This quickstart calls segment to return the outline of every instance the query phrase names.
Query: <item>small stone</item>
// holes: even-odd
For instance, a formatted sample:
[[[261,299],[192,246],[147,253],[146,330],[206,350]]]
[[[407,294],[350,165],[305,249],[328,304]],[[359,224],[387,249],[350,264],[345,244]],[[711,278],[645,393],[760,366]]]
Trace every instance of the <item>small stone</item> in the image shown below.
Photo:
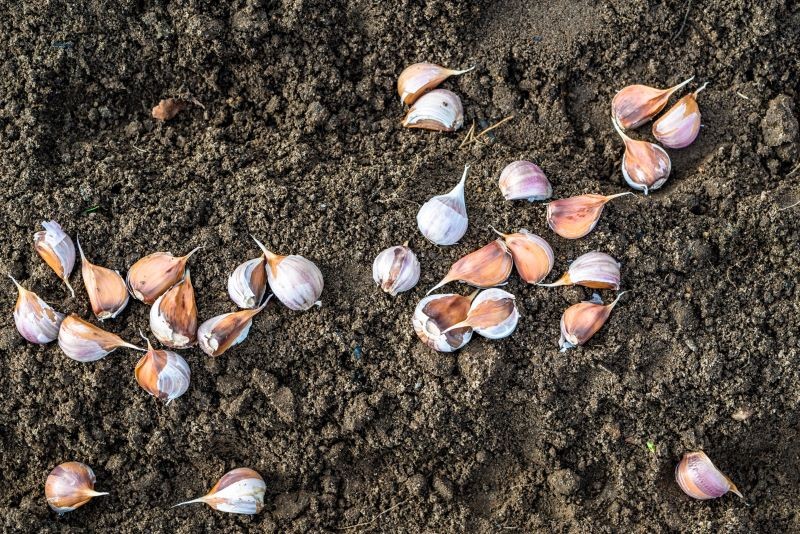
[[[554,492],[560,495],[566,496],[574,494],[579,489],[579,480],[576,474],[572,471],[568,469],[559,469],[549,475],[547,479],[550,487]]]
[[[688,302],[680,300],[671,304],[669,308],[673,319],[678,326],[687,330],[693,330],[698,326],[699,322],[697,315],[693,306]]]
[[[296,411],[294,395],[288,387],[282,387],[277,390],[272,398],[273,405],[275,406],[278,416],[285,422],[290,423],[294,422],[296,417]]]
[[[433,481],[433,488],[437,494],[445,500],[448,501],[452,500],[454,495],[453,484],[447,477],[439,475],[435,475]]]
[[[798,134],[798,121],[793,112],[793,101],[788,95],[780,95],[770,101],[768,107],[767,111],[761,123],[762,134],[764,139],[765,144],[771,147],[777,147],[788,143],[792,143],[796,141]]]
[[[410,477],[406,482],[406,486],[409,492],[413,496],[423,496],[427,490],[427,481],[424,475],[420,474],[415,474]]]
[[[732,413],[731,417],[735,420],[741,422],[745,421],[753,415],[753,410],[745,406],[743,406],[738,408]]]

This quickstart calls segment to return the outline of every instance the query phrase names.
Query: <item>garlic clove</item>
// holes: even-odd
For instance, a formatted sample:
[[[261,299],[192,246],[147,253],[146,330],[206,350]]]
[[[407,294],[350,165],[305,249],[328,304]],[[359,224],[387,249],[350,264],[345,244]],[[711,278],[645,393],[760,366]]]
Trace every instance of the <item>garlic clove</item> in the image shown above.
[[[197,331],[197,339],[199,347],[209,356],[220,356],[230,348],[242,342],[247,338],[254,316],[264,309],[272,296],[271,294],[258,308],[242,310],[235,312],[219,315],[202,323]]]
[[[693,143],[699,133],[701,122],[701,116],[697,102],[697,95],[709,84],[707,82],[695,91],[679,99],[674,106],[653,123],[652,132],[654,137],[664,146],[675,149],[683,148]]]
[[[531,202],[549,199],[552,195],[552,186],[542,170],[536,165],[528,161],[515,161],[506,166],[501,173],[498,182],[501,192],[506,200],[527,200]]]
[[[138,362],[134,371],[135,378],[142,389],[159,399],[166,400],[166,404],[186,393],[189,386],[191,373],[188,364],[180,355],[171,351],[154,349],[150,343],[149,339],[145,338],[147,342],[147,352]]]
[[[620,298],[625,292],[621,292],[611,304],[604,306],[598,295],[594,295],[592,300],[578,303],[571,306],[563,313],[561,320],[561,336],[559,343],[562,352],[585,343],[604,325]]]
[[[149,310],[149,321],[151,330],[160,343],[170,348],[179,349],[187,348],[195,344],[197,340],[197,309],[194,292],[189,269],[187,268],[183,279],[157,298]]]
[[[452,132],[457,130],[463,126],[464,115],[462,103],[457,94],[445,89],[436,89],[419,97],[409,110],[402,122],[403,126],[409,128],[419,128],[437,131]]]
[[[449,193],[431,198],[421,207],[417,215],[417,223],[421,234],[436,245],[451,245],[456,243],[463,237],[468,227],[468,219],[464,195],[465,183],[470,166],[466,164],[461,180]]]
[[[420,265],[416,254],[406,245],[390,247],[382,251],[375,259],[373,263],[373,279],[384,291],[394,296],[401,292],[407,291],[416,286],[420,275]]]
[[[489,339],[499,339],[509,336],[516,328],[519,318],[519,313],[515,304],[515,296],[498,288],[491,288],[479,293],[472,303],[465,320],[448,328],[443,333],[459,328],[468,327],[472,328],[474,332]]]
[[[682,459],[675,469],[675,477],[678,484],[685,493],[691,497],[701,500],[706,500],[721,497],[730,491],[743,499],[743,495],[728,477],[718,469],[703,451],[685,453]]]
[[[451,76],[464,74],[474,69],[474,67],[463,70],[453,70],[445,68],[435,64],[422,62],[414,64],[404,69],[398,78],[397,89],[403,103],[410,105],[426,92],[436,87]]]
[[[450,282],[458,280],[479,288],[485,288],[503,284],[509,278],[513,265],[512,256],[502,239],[497,239],[489,244],[463,257],[454,263],[443,280],[431,289],[428,294]]]
[[[74,266],[76,256],[75,247],[70,237],[65,233],[57,222],[51,221],[41,223],[45,230],[34,233],[34,247],[38,254],[67,286],[74,298],[74,290],[68,280]]]
[[[586,287],[598,289],[609,289],[618,290],[620,283],[620,264],[610,255],[596,251],[593,251],[582,255],[571,263],[567,272],[563,274],[561,278],[552,284],[538,284],[544,287],[552,287],[572,285],[580,285]]]
[[[72,314],[63,319],[59,330],[58,339],[59,346],[66,355],[72,359],[82,362],[87,362],[99,360],[117,349],[123,347],[145,352],[145,349],[126,342],[116,335],[93,325],[73,314]]]
[[[78,239],[77,244],[81,259],[81,269],[83,281],[95,316],[101,321],[118,316],[128,304],[129,296],[125,282],[118,272],[93,264],[87,260]]]
[[[66,462],[55,467],[48,475],[45,485],[45,494],[49,507],[60,514],[72,511],[88,503],[93,497],[107,495],[107,492],[98,492],[93,489],[96,481],[95,475],[90,467],[80,462]]]
[[[496,233],[502,236],[512,256],[514,264],[521,278],[530,284],[536,284],[542,281],[551,272],[554,262],[554,254],[550,245],[541,237],[531,233],[525,229],[521,229],[518,233],[504,234],[493,228]]]
[[[175,257],[166,252],[156,252],[140,259],[130,267],[127,276],[127,285],[130,292],[136,299],[148,304],[153,304],[155,300],[178,282],[184,275],[185,266],[189,258],[202,247],[196,247],[183,257]]]
[[[631,191],[607,196],[595,194],[587,194],[553,201],[547,204],[547,221],[549,226],[556,234],[568,239],[579,239],[592,231],[598,222],[606,203],[615,198],[631,194]]]
[[[617,93],[612,100],[612,115],[618,124],[624,129],[633,129],[648,121],[665,107],[671,95],[693,80],[694,76],[668,89],[659,89],[642,85],[631,85],[624,88]]]
[[[65,316],[55,310],[33,292],[27,290],[18,283],[13,277],[9,276],[17,288],[18,296],[13,315],[17,330],[27,341],[37,344],[45,344],[54,341],[58,336],[59,328]]]
[[[263,244],[253,237],[254,240],[264,253],[267,263],[266,270],[268,283],[274,295],[288,308],[295,311],[305,311],[315,305],[321,306],[320,297],[324,287],[324,281],[320,269],[312,262],[302,256],[296,255],[283,256],[275,254],[265,248]]]
[[[625,145],[625,151],[622,162],[622,172],[626,182],[629,186],[637,190],[643,190],[646,196],[650,191],[660,188],[667,180],[671,171],[671,160],[665,150],[658,145],[644,141],[631,139],[620,129],[618,124],[612,120],[616,130],[623,140]]]
[[[264,508],[264,496],[266,489],[266,485],[262,477],[254,470],[247,468],[236,468],[225,474],[205,496],[178,504],[172,507],[201,502],[216,510],[223,512],[253,515],[258,513]]]
[[[412,322],[415,332],[422,341],[431,348],[440,352],[452,352],[466,345],[472,337],[472,329],[466,326],[454,329],[449,328],[466,320],[471,303],[477,293],[475,292],[468,297],[454,294],[443,294],[427,296],[420,301],[415,310]]]
[[[228,292],[230,297],[237,306],[246,309],[251,309],[257,307],[262,300],[267,288],[266,259],[263,255],[261,257],[249,260],[237,266],[228,279]]]

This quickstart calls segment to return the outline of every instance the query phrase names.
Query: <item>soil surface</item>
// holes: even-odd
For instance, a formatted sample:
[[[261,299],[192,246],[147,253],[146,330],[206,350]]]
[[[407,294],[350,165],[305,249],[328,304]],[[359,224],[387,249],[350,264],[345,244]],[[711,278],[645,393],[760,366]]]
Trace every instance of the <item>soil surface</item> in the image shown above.
[[[258,255],[251,233],[279,253],[304,255],[319,264],[326,278],[322,306],[300,314],[273,303],[256,320],[247,340],[218,359],[184,350],[193,374],[189,392],[168,406],[141,391],[132,373],[140,354],[122,350],[91,364],[68,359],[56,345],[29,345],[15,331],[11,313],[17,295],[9,280],[0,298],[0,387],[5,400],[0,407],[0,524],[5,531],[234,532],[551,532],[797,532],[800,528],[800,366],[799,206],[781,210],[799,199],[798,138],[800,7],[783,0],[483,2],[331,2],[312,0],[209,2],[71,1],[6,2],[0,12],[0,164],[3,234],[0,240],[0,273],[12,275],[62,311],[91,317],[78,269],[74,271],[75,299],[33,251],[32,236],[42,220],[57,219],[96,263],[124,271],[142,255],[163,249],[180,255],[199,245],[206,247],[189,261],[202,320],[234,309],[225,292],[227,276],[240,262]],[[603,249],[623,264],[623,297],[606,326],[584,348],[558,353],[559,319],[566,306],[591,297],[591,289],[527,287],[515,274],[506,288],[516,295],[522,318],[514,335],[502,341],[475,339],[457,354],[435,354],[417,339],[410,324],[414,306],[458,258],[494,239],[489,224],[506,231],[524,227],[549,239],[557,255],[554,277],[585,251]],[[671,152],[674,172],[662,190],[613,200],[593,234],[575,242],[559,238],[546,227],[544,203],[504,202],[496,184],[501,168],[517,158],[538,162],[553,183],[555,197],[626,191],[619,168],[623,147],[608,118],[613,93],[631,82],[666,88],[692,75],[711,84],[699,97],[704,127],[693,146]],[[467,128],[453,135],[403,129],[395,80],[404,67],[420,60],[476,70],[442,84],[462,97],[467,123],[515,117],[495,131],[494,141],[459,148]],[[414,219],[420,203],[453,187],[467,162],[473,167],[465,189],[471,227],[458,245],[438,248],[421,238]],[[170,509],[174,503],[202,495],[228,470],[243,465],[259,471],[267,481],[266,510],[254,518],[220,513],[202,505]],[[53,466],[73,459],[93,466],[103,497],[61,518],[48,509],[42,488]],[[687,498],[673,481],[673,470],[684,451],[703,449],[746,495],[701,502]],[[423,267],[419,286],[395,299],[381,292],[371,280],[371,262],[381,249],[410,239]],[[105,327],[132,342],[148,326],[146,305],[135,302]],[[197,100],[169,122],[154,121],[150,109],[168,96]],[[467,294],[468,287],[453,283],[445,289]],[[635,133],[649,139],[649,126]]]

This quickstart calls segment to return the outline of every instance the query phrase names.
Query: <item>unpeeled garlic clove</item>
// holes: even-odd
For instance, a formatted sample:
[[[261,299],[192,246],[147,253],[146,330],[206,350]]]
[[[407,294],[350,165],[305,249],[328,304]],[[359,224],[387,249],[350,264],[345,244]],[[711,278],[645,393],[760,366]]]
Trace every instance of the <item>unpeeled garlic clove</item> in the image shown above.
[[[188,348],[197,342],[197,309],[194,292],[189,269],[186,268],[184,278],[156,299],[149,312],[149,321],[151,330],[157,339],[165,346],[176,349]]]
[[[81,258],[81,269],[83,281],[95,316],[101,321],[118,316],[128,304],[129,296],[125,282],[118,272],[93,264],[86,259],[79,240],[77,240],[78,248]]]
[[[324,281],[321,271],[314,263],[302,256],[296,255],[284,256],[272,253],[259,240],[253,238],[264,253],[267,262],[266,271],[269,285],[274,295],[288,308],[295,311],[305,311],[315,305],[321,306],[320,297],[324,287]]]
[[[656,144],[645,141],[631,139],[620,129],[618,124],[612,120],[616,130],[623,140],[625,145],[625,151],[622,161],[622,173],[627,184],[634,189],[644,191],[646,196],[650,190],[655,190],[661,187],[667,180],[671,171],[671,160],[665,150]]]
[[[438,245],[451,245],[457,243],[466,232],[468,225],[468,219],[464,195],[465,183],[470,166],[466,164],[461,180],[449,193],[431,198],[421,207],[417,215],[417,222],[420,232],[430,241]]]
[[[567,272],[563,274],[561,278],[552,284],[539,284],[545,287],[551,287],[573,285],[579,285],[591,288],[619,290],[620,281],[620,264],[610,255],[597,251],[593,251],[582,255],[573,261],[570,265]]]
[[[668,89],[659,89],[642,85],[631,85],[624,88],[617,93],[612,100],[612,116],[623,129],[633,129],[648,121],[665,107],[670,96],[675,92],[693,80],[694,76]]]
[[[472,328],[474,332],[489,339],[499,339],[509,336],[516,328],[519,318],[519,313],[516,306],[514,295],[498,288],[491,288],[479,293],[472,303],[465,320],[445,330],[445,334],[454,329],[466,327]]]
[[[472,329],[467,326],[450,330],[452,326],[462,322],[467,318],[471,303],[477,293],[475,292],[468,297],[454,294],[443,294],[427,296],[420,301],[415,310],[412,322],[415,332],[422,341],[431,348],[440,352],[452,352],[466,345],[472,337]]]
[[[561,320],[561,336],[559,343],[562,352],[585,343],[604,325],[620,298],[625,292],[621,292],[611,304],[604,305],[598,295],[594,295],[592,300],[578,303],[571,306],[563,313]]]
[[[674,106],[653,123],[652,132],[654,137],[664,146],[675,149],[683,148],[693,143],[699,132],[701,124],[701,116],[697,102],[697,95],[709,84],[707,82],[695,91],[679,99]]]
[[[175,257],[166,252],[156,252],[140,259],[130,267],[127,276],[127,286],[132,295],[137,299],[147,304],[153,304],[157,298],[183,278],[186,264],[189,258],[202,247],[196,247],[183,257]]]
[[[694,499],[705,500],[721,497],[730,491],[740,497],[744,498],[738,489],[728,477],[718,469],[703,451],[685,453],[682,459],[675,469],[675,477],[678,484],[685,493]]]
[[[60,326],[65,316],[56,311],[37,295],[21,286],[13,277],[9,276],[14,283],[18,291],[18,297],[13,314],[17,330],[27,341],[37,344],[45,344],[54,341],[58,336]]]
[[[263,300],[267,285],[266,262],[266,257],[263,255],[258,258],[249,260],[237,266],[228,279],[228,291],[229,295],[235,304],[241,308],[250,309],[257,307],[259,303]]]
[[[460,98],[454,93],[445,89],[436,89],[419,97],[409,110],[402,122],[403,126],[409,128],[419,128],[437,131],[452,132],[457,130],[463,126],[463,108]]]
[[[65,233],[57,222],[51,221],[41,223],[45,230],[34,233],[34,247],[38,254],[67,286],[74,298],[74,290],[68,280],[74,266],[76,255],[75,247],[70,237]]]
[[[406,245],[390,247],[382,251],[375,259],[373,263],[373,279],[384,291],[394,296],[401,292],[407,291],[416,286],[420,275],[420,265],[416,254]]]
[[[516,233],[504,234],[494,229],[497,234],[502,236],[512,256],[514,264],[521,278],[530,284],[536,284],[542,281],[551,272],[554,262],[554,254],[550,245],[541,237],[523,229]]]
[[[174,352],[165,350],[157,350],[153,348],[149,340],[145,338],[147,342],[147,352],[138,362],[134,370],[135,378],[142,389],[159,399],[166,400],[166,404],[179,397],[185,393],[189,387],[191,374],[188,364],[181,356]]]
[[[98,492],[94,490],[96,479],[92,469],[88,466],[79,462],[65,462],[55,467],[48,475],[45,485],[45,494],[49,507],[60,514],[72,511],[88,503],[93,497],[107,495],[107,492]]]
[[[592,231],[598,222],[606,203],[615,198],[631,194],[629,191],[608,196],[596,194],[587,194],[553,201],[547,204],[547,221],[549,226],[556,234],[568,239],[579,239]]]
[[[264,497],[266,485],[262,477],[254,470],[247,468],[236,468],[225,474],[205,496],[175,505],[180,506],[192,503],[202,502],[214,509],[223,512],[253,515],[258,513],[264,508]]]
[[[403,103],[410,105],[426,92],[436,87],[451,76],[464,74],[474,69],[474,67],[463,70],[453,70],[445,68],[435,64],[422,62],[411,65],[403,70],[398,79],[397,86],[397,90]]]
[[[487,288],[502,284],[509,278],[513,265],[512,256],[502,239],[497,239],[487,245],[463,257],[454,263],[445,277],[438,284],[428,291],[428,295],[435,290],[452,281],[461,281],[478,288]]]
[[[506,200],[527,200],[531,202],[549,199],[552,195],[552,186],[542,170],[536,165],[528,161],[521,160],[513,162],[506,166],[501,173],[498,182],[501,192]]]
[[[87,362],[99,360],[117,349],[123,347],[145,352],[145,349],[126,342],[116,335],[93,325],[71,313],[62,322],[59,330],[58,339],[59,346],[68,357],[80,362]]]
[[[230,348],[242,342],[247,338],[254,316],[264,309],[272,296],[271,294],[258,308],[242,310],[217,316],[202,323],[197,331],[197,339],[199,347],[209,356],[220,356]]]

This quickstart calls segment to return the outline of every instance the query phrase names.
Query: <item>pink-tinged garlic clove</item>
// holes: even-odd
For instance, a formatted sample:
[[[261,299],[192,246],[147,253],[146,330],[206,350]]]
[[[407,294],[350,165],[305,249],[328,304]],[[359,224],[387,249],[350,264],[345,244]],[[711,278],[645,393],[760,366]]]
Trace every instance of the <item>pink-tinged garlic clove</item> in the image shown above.
[[[550,245],[542,238],[522,228],[518,233],[505,234],[493,229],[497,233],[502,236],[513,257],[514,264],[520,277],[529,284],[536,284],[542,281],[551,272],[554,262],[554,254]]]
[[[513,261],[511,253],[502,239],[497,239],[487,245],[463,257],[454,263],[443,280],[431,289],[428,294],[452,281],[460,281],[479,288],[486,288],[496,286],[506,282],[513,267]]]
[[[621,168],[624,179],[629,186],[637,190],[643,191],[646,196],[650,191],[660,188],[667,180],[671,171],[671,160],[665,150],[656,144],[632,139],[625,134],[612,119],[615,129],[624,141],[625,147]]]
[[[273,293],[280,302],[290,309],[296,311],[305,311],[315,305],[321,306],[320,297],[324,287],[324,282],[322,272],[314,263],[302,256],[296,255],[284,256],[272,253],[257,239],[253,238],[264,253],[267,263],[266,268],[268,283]]]
[[[598,295],[594,295],[592,300],[578,303],[571,306],[563,313],[561,320],[561,335],[559,343],[562,352],[584,344],[598,331],[603,327],[620,298],[625,292],[621,292],[611,304],[604,306]]]
[[[479,293],[472,303],[465,320],[448,328],[443,333],[445,334],[453,330],[465,327],[472,328],[474,332],[488,339],[500,339],[509,336],[516,328],[519,318],[519,313],[516,306],[514,295],[498,288],[491,288]]]
[[[398,79],[397,86],[397,90],[402,102],[408,105],[412,104],[422,95],[435,88],[445,80],[451,76],[464,74],[474,69],[474,67],[463,70],[454,70],[445,68],[435,64],[422,62],[411,65],[402,71]]]
[[[701,115],[697,101],[697,96],[708,84],[708,82],[695,91],[683,97],[670,109],[654,122],[652,129],[653,135],[660,143],[669,148],[678,149],[686,147],[693,143],[699,133],[701,124]]]
[[[74,314],[72,314],[63,319],[59,330],[58,339],[59,347],[70,358],[80,362],[89,362],[99,360],[119,348],[128,348],[144,352],[145,349],[126,342],[118,336],[93,325]]]
[[[60,225],[54,221],[41,223],[45,230],[34,233],[34,247],[38,254],[66,285],[74,298],[74,290],[69,282],[69,277],[73,269],[76,257],[76,251],[72,240],[62,229]]]
[[[547,223],[554,232],[562,237],[569,239],[578,239],[590,233],[595,227],[601,216],[606,203],[615,198],[633,193],[629,192],[607,196],[595,194],[588,194],[552,201],[547,204]]]
[[[205,496],[175,505],[180,506],[193,503],[204,503],[213,509],[221,512],[251,515],[259,513],[264,508],[264,497],[266,489],[266,485],[260,474],[250,468],[236,468],[225,474]]]
[[[415,310],[412,322],[415,332],[422,341],[431,348],[440,352],[452,352],[459,349],[468,343],[472,336],[472,330],[469,326],[450,330],[450,327],[464,321],[467,317],[470,305],[477,292],[468,297],[452,294],[443,294],[427,296],[419,302]]]
[[[549,199],[552,195],[552,186],[542,170],[536,165],[528,161],[515,161],[506,166],[501,173],[498,182],[499,187],[506,200],[527,200],[531,202]]]
[[[675,476],[677,483],[686,494],[693,498],[700,500],[706,500],[721,497],[730,491],[740,497],[744,498],[737,488],[729,478],[717,468],[703,451],[687,452],[676,467]]]
[[[539,284],[545,287],[552,287],[572,285],[580,285],[586,287],[598,289],[609,289],[618,290],[620,285],[620,264],[610,255],[596,251],[593,251],[582,255],[571,263],[567,272],[555,282],[550,284]]]
[[[55,310],[37,295],[21,286],[13,277],[9,276],[18,290],[18,295],[13,314],[14,319],[17,330],[27,341],[37,344],[48,344],[57,338],[64,315]]]
[[[157,252],[139,259],[129,270],[127,276],[127,285],[130,292],[136,299],[148,304],[152,304],[162,295],[184,277],[185,267],[189,258],[202,247],[197,247],[184,256],[180,257],[175,257],[166,252]]]
[[[659,89],[642,85],[631,85],[624,88],[617,93],[612,100],[612,118],[624,129],[633,129],[648,121],[662,110],[666,105],[670,96],[675,92],[693,80],[694,76],[668,89]]]
[[[74,510],[86,504],[94,497],[108,495],[108,492],[98,492],[93,489],[96,481],[95,475],[90,467],[80,462],[66,462],[55,467],[48,476],[45,483],[45,495],[49,506],[60,515]]]

